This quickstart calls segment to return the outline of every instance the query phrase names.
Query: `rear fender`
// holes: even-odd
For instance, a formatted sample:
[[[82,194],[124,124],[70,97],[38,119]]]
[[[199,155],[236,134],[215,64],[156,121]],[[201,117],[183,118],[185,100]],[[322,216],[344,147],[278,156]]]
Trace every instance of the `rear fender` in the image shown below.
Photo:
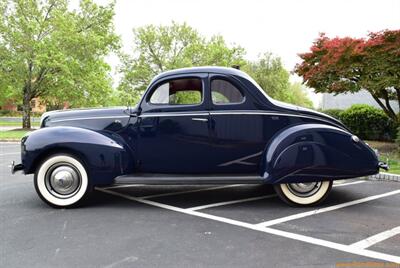
[[[266,147],[262,160],[261,167],[261,174],[267,183],[281,183],[304,182],[328,180],[351,178],[356,177],[374,174],[378,172],[378,160],[373,150],[367,145],[349,132],[333,126],[318,124],[303,124],[288,128],[278,133]]]
[[[87,169],[93,185],[103,185],[112,183],[114,178],[123,174],[130,173],[134,162],[133,153],[118,135],[106,133],[101,133],[91,130],[74,127],[53,127],[49,128],[43,128],[33,132],[21,140],[22,151],[22,162],[25,174],[34,173],[38,166],[47,156],[57,153],[69,153],[75,155],[83,161]]]

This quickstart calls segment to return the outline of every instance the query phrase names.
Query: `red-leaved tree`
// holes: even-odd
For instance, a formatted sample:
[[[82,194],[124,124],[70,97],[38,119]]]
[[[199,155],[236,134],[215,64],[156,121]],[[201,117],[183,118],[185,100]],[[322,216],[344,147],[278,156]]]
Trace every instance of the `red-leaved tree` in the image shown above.
[[[321,34],[314,42],[310,49],[310,52],[298,54],[303,61],[295,66],[295,73],[303,77],[304,83],[308,86],[315,89],[316,92],[338,93],[356,92],[362,89],[367,90],[388,116],[394,120],[400,122],[400,116],[396,114],[389,100],[396,100],[400,109],[400,30],[385,30],[378,32],[369,34],[367,38],[355,38],[347,37],[341,38],[337,37],[333,38],[328,38],[325,34]]]

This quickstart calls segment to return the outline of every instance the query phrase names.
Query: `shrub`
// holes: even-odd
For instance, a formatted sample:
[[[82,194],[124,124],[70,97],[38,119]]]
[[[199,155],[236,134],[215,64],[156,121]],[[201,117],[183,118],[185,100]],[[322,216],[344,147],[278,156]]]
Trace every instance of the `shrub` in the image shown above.
[[[326,109],[328,110],[323,110],[322,112],[335,118],[339,120],[341,120],[341,115],[343,112],[343,110],[339,109]]]
[[[396,132],[397,124],[392,120],[381,110],[368,105],[362,104],[357,104],[352,106],[348,109],[344,111],[340,114],[340,118],[345,125],[356,135],[363,139],[372,140],[393,140],[396,136]]]

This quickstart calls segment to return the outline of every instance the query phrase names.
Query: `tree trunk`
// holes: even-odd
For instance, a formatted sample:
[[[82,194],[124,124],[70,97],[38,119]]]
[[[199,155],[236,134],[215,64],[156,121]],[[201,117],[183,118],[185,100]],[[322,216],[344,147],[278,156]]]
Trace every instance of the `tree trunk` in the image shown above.
[[[31,127],[31,111],[30,102],[31,100],[30,93],[27,87],[26,86],[24,90],[23,103],[23,114],[22,127],[25,129],[30,129]]]
[[[394,121],[398,121],[398,116],[394,113],[392,109],[390,110],[385,106],[379,98],[379,97],[375,95],[370,92],[372,97],[374,98],[374,99],[379,105],[389,118],[393,119]]]
[[[397,116],[395,112],[392,108],[390,104],[390,101],[388,92],[386,91],[387,90],[383,91],[383,97],[385,101],[386,106],[389,112],[392,116],[394,118],[396,118],[394,120],[398,119],[397,118]]]

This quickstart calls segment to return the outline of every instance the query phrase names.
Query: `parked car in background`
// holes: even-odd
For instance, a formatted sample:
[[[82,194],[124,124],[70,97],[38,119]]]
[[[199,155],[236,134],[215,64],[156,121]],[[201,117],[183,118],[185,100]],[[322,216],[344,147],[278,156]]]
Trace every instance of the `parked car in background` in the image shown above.
[[[67,207],[79,204],[94,187],[125,183],[134,184],[272,184],[281,199],[290,204],[301,205],[313,205],[325,199],[331,189],[333,180],[353,178],[378,173],[379,167],[386,168],[385,164],[380,162],[371,148],[348,130],[341,122],[322,113],[276,101],[267,96],[252,78],[243,72],[232,68],[212,67],[199,67],[168,71],[155,77],[137,106],[129,108],[90,109],[48,112],[43,115],[40,129],[24,137],[21,142],[22,164],[13,165],[12,171],[23,170],[25,174],[34,173],[34,185],[39,196],[47,203],[55,207]]]

